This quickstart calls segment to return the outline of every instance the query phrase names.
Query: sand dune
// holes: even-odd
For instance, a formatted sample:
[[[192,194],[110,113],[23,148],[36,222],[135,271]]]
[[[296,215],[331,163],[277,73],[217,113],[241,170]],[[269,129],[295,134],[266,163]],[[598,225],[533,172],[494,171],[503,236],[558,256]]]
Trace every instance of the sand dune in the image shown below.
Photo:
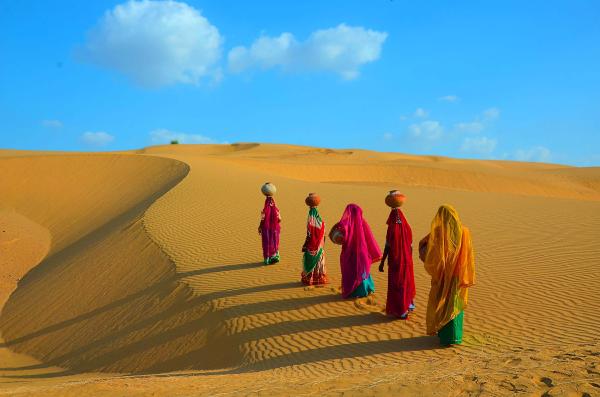
[[[0,240],[1,258],[0,287],[5,295],[16,287],[0,314],[0,331],[5,341],[0,353],[0,392],[73,395],[110,393],[183,395],[220,393],[285,395],[305,393],[386,394],[511,394],[515,392],[583,395],[600,393],[598,268],[600,261],[600,168],[578,168],[549,164],[465,160],[351,150],[336,150],[280,145],[238,144],[234,145],[170,145],[117,154],[87,154],[1,153],[0,224],[10,232]],[[399,188],[409,197],[404,209],[416,237],[424,235],[439,203],[453,203],[473,233],[478,277],[465,318],[466,340],[460,348],[439,349],[436,338],[424,336],[428,278],[416,256],[417,310],[408,322],[388,320],[383,314],[388,275],[373,271],[377,292],[369,299],[343,300],[339,297],[339,246],[326,245],[327,264],[333,284],[323,288],[304,288],[298,283],[307,209],[303,202],[307,192],[316,191],[322,196],[321,212],[328,226],[336,222],[349,201],[361,205],[378,241],[383,242],[388,211],[383,201],[387,189]],[[268,179],[278,186],[277,202],[283,217],[281,264],[267,267],[260,264],[260,245],[256,229],[263,199],[258,188]]]

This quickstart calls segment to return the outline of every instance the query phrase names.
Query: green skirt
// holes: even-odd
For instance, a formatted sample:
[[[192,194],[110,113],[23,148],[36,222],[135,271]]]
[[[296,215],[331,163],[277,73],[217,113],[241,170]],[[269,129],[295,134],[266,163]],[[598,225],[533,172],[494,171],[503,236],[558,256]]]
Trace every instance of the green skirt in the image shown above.
[[[371,293],[375,291],[375,288],[373,280],[370,274],[369,277],[362,282],[352,293],[349,297],[355,298],[368,296]]]
[[[462,344],[463,328],[463,323],[464,311],[461,311],[454,319],[449,322],[438,332],[438,336],[440,339],[440,344],[444,346],[448,346],[454,344]]]

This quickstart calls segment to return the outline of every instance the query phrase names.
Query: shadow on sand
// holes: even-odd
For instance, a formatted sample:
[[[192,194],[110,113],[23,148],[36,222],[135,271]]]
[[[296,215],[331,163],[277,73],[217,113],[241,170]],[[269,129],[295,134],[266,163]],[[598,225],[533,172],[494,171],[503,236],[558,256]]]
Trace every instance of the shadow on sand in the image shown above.
[[[213,307],[213,301],[252,293],[304,288],[299,282],[287,282],[214,292],[177,301],[152,315],[123,325],[119,324],[114,331],[102,334],[92,341],[75,346],[63,354],[55,355],[39,365],[4,368],[0,371],[16,371],[39,370],[50,367],[64,367],[72,369],[52,373],[0,375],[0,377],[20,379],[61,377],[85,372],[102,371],[141,353],[147,353],[165,345],[172,346],[177,355],[168,355],[142,369],[128,372],[138,374],[156,374],[160,376],[200,376],[202,372],[193,372],[189,374],[163,374],[167,372],[187,370],[227,374],[259,371],[281,367],[329,360],[368,356],[385,353],[434,349],[439,347],[437,338],[426,336],[402,339],[343,344],[290,353],[245,365],[241,350],[242,345],[252,341],[310,331],[330,330],[339,328],[374,325],[391,321],[381,314],[373,313],[280,322],[232,334],[225,326],[226,321],[237,317],[302,309],[313,305],[341,301],[341,296],[323,289],[316,295],[245,304],[223,308]],[[62,329],[84,323],[98,316],[105,316],[113,311],[134,301],[151,302],[179,285],[183,278],[201,274],[244,270],[262,266],[259,262],[220,266],[177,274],[165,280],[91,311],[6,341],[1,347],[10,347],[36,341]],[[191,340],[205,340],[196,349],[188,347],[185,353],[181,355],[181,344]],[[226,347],[221,361],[206,360],[206,356],[214,359],[216,345]],[[141,338],[131,338],[143,331],[147,333]]]

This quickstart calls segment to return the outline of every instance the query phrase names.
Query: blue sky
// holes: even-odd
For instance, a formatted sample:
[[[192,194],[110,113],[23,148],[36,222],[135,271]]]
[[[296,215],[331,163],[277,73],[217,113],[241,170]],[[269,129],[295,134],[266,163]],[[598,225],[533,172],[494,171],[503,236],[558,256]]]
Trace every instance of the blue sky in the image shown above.
[[[117,150],[138,148],[176,138],[183,142],[268,142],[479,158],[545,161],[579,165],[600,165],[600,3],[596,1],[403,1],[399,0],[257,1],[207,1],[165,2],[0,0],[0,148],[55,150]]]

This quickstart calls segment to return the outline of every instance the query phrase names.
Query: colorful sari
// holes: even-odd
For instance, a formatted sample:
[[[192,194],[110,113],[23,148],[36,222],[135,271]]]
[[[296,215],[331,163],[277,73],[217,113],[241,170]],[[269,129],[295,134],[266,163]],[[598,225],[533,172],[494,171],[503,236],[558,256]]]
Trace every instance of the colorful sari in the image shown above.
[[[426,247],[425,261],[425,269],[432,277],[426,318],[427,328],[427,334],[432,335],[438,334],[442,345],[460,344],[462,340],[463,324],[463,312],[467,305],[468,295],[468,287],[474,285],[475,274],[473,249],[469,230],[462,225],[455,209],[448,205],[442,205],[439,209],[431,224],[431,233],[420,242],[420,247]]]
[[[386,314],[396,316],[402,318],[406,318],[409,311],[414,307],[413,303],[416,292],[414,278],[414,272],[412,254],[412,231],[402,211],[398,207],[391,210],[387,223],[388,227],[386,237],[386,244],[388,248],[388,287],[386,307]]]
[[[374,291],[374,284],[370,272],[371,264],[381,259],[382,255],[381,251],[367,222],[363,217],[362,209],[357,204],[349,204],[346,208],[342,217],[337,226],[343,231],[344,237],[340,259],[342,278],[342,296],[345,298],[366,296]]]
[[[281,220],[280,213],[272,196],[267,196],[265,202],[261,215],[260,232],[261,233],[262,241],[263,256],[265,264],[271,264],[279,262],[280,258],[278,249],[279,245],[280,231],[280,222]]]
[[[309,211],[307,223],[307,235],[304,247],[303,264],[303,271],[301,274],[301,282],[307,285],[313,285],[326,284],[328,281],[326,273],[325,262],[324,244],[325,236],[325,224],[320,215],[316,207],[311,207]]]

